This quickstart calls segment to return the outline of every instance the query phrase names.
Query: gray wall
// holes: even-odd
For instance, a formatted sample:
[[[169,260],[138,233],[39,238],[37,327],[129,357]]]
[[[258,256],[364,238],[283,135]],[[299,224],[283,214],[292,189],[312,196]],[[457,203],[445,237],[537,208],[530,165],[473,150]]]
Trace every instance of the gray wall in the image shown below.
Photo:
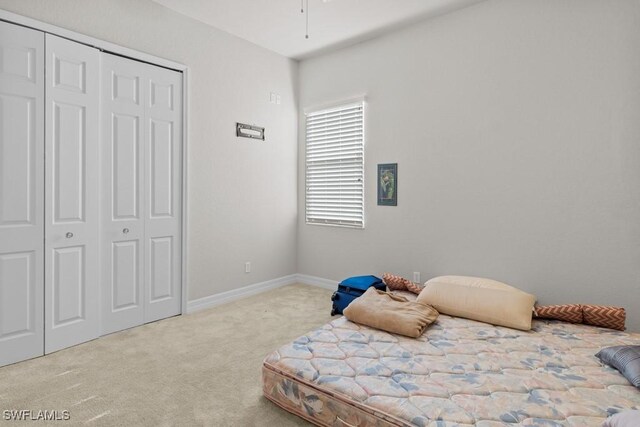
[[[421,271],[423,280],[442,274],[478,275],[501,280],[537,295],[541,304],[576,302],[620,305],[627,308],[630,329],[640,329],[640,4],[638,0],[492,0],[353,47],[301,62],[299,102],[301,109],[365,93],[368,98],[366,118],[366,229],[360,230],[305,225],[304,220],[304,139],[300,131],[298,272],[336,280],[352,275],[390,271],[410,278],[413,271]],[[376,163],[399,163],[398,207],[376,206]]]
[[[492,0],[353,47],[300,63],[300,110],[296,104],[297,63],[144,0],[0,0],[1,8],[189,65],[192,71],[189,170],[190,225],[189,298],[194,299],[296,272],[296,247],[299,247],[297,272],[338,280],[349,275],[390,271],[410,277],[413,271],[421,271],[423,279],[442,274],[467,274],[497,278],[536,294],[541,303],[582,302],[623,305],[628,309],[631,329],[640,330],[640,4],[637,0]],[[304,155],[298,156],[296,112],[308,107],[365,93],[368,97],[366,162],[366,230],[354,230],[304,225]],[[399,162],[399,207],[376,207],[376,163]],[[262,144],[236,140],[232,128],[236,120],[266,125],[270,142]],[[270,91],[282,94],[282,106],[267,103]],[[253,273],[244,274],[244,261],[253,261]],[[247,65],[246,57],[252,57],[260,66]]]
[[[296,273],[297,163],[297,63],[267,50],[171,11],[149,0],[0,0],[0,8],[148,53],[186,64],[191,68],[189,166],[189,299],[195,299],[255,283]],[[268,143],[260,143],[235,137],[235,121],[267,126]],[[269,104],[270,92],[280,93],[282,105]],[[244,261],[252,261],[253,273],[244,274]]]

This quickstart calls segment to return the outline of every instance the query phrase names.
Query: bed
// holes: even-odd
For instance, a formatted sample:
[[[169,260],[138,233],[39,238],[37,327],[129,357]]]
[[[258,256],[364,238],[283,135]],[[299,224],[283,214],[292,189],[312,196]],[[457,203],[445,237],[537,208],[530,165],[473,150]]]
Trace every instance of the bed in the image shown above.
[[[262,367],[263,394],[277,405],[315,424],[323,426],[413,426],[446,427],[460,426],[491,427],[520,425],[527,426],[600,426],[607,416],[625,409],[640,409],[640,392],[613,368],[602,365],[594,355],[601,348],[616,345],[640,345],[640,335],[563,322],[534,320],[532,332],[525,332],[464,319],[442,315],[420,338],[414,339],[388,333],[353,323],[342,317],[302,336],[267,356]]]

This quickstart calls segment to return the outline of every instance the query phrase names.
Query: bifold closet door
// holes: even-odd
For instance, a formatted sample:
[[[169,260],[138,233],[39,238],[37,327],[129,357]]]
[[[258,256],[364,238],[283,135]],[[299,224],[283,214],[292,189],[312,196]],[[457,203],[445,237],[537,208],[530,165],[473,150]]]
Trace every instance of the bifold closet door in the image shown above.
[[[99,337],[99,281],[98,244],[99,231],[98,193],[99,164],[98,159],[99,133],[99,89],[100,55],[99,50],[48,34],[46,38],[46,132],[45,249],[45,353],[51,352]]]
[[[181,281],[182,193],[182,73],[154,66],[147,66],[147,89],[146,129],[148,133],[145,146],[145,217],[145,242],[146,246],[145,273],[145,323],[176,315],[181,313]]]
[[[44,33],[0,21],[0,366],[40,355],[44,353],[43,317],[44,278],[43,274],[44,256],[44,67]]]
[[[144,320],[143,288],[144,254],[144,160],[145,120],[144,92],[145,86],[144,65],[136,61],[109,54],[102,54],[102,154],[101,162],[103,166],[102,181],[102,273],[102,335],[143,324]]]
[[[181,310],[181,215],[182,77],[180,73],[103,52],[102,57],[102,219],[102,334],[109,333],[179,314]]]

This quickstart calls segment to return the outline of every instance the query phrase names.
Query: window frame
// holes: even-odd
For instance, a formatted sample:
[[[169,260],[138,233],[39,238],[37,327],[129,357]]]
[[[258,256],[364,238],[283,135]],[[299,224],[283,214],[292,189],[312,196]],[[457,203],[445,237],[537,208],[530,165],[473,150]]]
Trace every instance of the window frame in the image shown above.
[[[304,140],[305,157],[304,161],[305,179],[305,225],[313,225],[346,228],[360,230],[365,229],[365,152],[366,134],[365,130],[366,110],[366,101],[364,97],[360,97],[324,105],[304,110],[305,127]],[[360,209],[360,217],[359,221],[341,223],[340,219],[321,219],[311,220],[308,213],[309,207],[309,196],[310,192],[309,187],[309,145],[308,134],[309,118],[323,114],[345,110],[352,109],[358,105],[361,109],[361,141],[359,146],[361,154],[360,167],[361,172],[360,179],[360,194],[361,202],[358,206]]]

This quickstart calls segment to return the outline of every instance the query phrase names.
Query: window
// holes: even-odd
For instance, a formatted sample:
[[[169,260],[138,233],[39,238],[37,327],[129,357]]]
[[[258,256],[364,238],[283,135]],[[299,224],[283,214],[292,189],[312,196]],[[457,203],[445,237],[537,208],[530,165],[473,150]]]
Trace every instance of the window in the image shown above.
[[[306,223],[364,228],[364,119],[364,102],[359,102],[306,114]]]

